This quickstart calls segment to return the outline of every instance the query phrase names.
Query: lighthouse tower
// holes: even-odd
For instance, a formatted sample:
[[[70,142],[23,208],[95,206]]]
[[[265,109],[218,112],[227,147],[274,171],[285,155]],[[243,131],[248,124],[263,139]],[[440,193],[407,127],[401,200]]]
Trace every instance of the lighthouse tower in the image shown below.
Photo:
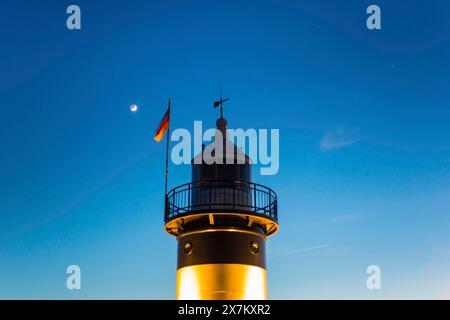
[[[268,187],[252,182],[252,160],[232,143],[226,133],[227,122],[222,116],[216,121],[217,129],[214,141],[192,159],[192,181],[176,187],[168,192],[165,205],[165,230],[177,239],[176,299],[267,299],[266,263],[266,239],[278,231],[277,208],[277,197],[275,192]],[[218,149],[222,151],[223,161],[211,161]]]

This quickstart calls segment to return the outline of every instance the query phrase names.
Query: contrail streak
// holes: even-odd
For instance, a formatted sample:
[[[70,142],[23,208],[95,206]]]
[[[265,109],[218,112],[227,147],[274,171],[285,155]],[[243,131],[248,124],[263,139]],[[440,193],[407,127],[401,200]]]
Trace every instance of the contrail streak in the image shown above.
[[[271,258],[276,257],[277,257],[294,254],[307,251],[324,248],[328,246],[328,244],[323,244],[325,245],[319,245],[311,247],[305,248],[303,248],[286,252],[274,255],[271,255]]]

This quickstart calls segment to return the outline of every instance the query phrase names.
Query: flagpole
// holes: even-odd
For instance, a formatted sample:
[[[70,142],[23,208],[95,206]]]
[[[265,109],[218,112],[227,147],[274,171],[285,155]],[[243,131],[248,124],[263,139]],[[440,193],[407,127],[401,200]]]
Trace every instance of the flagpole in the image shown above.
[[[168,101],[168,107],[169,119],[167,132],[166,141],[166,155],[165,174],[165,196],[167,199],[168,189],[168,176],[169,170],[168,172],[169,156],[169,149],[170,129],[170,113],[171,101],[169,96]]]

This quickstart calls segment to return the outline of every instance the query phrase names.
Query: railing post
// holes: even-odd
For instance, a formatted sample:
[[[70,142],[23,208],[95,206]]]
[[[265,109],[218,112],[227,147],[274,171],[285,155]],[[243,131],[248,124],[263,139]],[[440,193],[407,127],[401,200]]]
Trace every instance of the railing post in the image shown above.
[[[256,212],[257,207],[256,194],[256,186],[254,185],[252,186],[253,190],[253,208]]]
[[[232,193],[233,191],[233,203],[232,201],[233,205],[233,209],[235,209],[236,208],[235,203],[235,191],[237,187],[237,184],[235,180],[233,183]]]
[[[276,220],[278,220],[278,217],[277,213],[278,213],[277,198],[275,194],[274,197],[274,215]]]
[[[191,184],[189,184],[188,187],[188,208],[190,211],[191,207]]]

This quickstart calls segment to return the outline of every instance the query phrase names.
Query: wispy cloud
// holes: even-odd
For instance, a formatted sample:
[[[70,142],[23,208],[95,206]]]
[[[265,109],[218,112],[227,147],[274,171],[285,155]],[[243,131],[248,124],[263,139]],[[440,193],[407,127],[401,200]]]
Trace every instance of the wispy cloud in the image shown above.
[[[356,130],[348,130],[341,126],[334,131],[325,133],[319,143],[320,149],[323,151],[327,151],[335,149],[339,149],[353,144],[359,141],[360,139],[356,137]]]
[[[319,245],[311,247],[304,248],[288,251],[277,254],[271,255],[271,258],[283,256],[295,254],[308,251],[324,248],[328,246],[328,244],[322,244],[324,245]]]

